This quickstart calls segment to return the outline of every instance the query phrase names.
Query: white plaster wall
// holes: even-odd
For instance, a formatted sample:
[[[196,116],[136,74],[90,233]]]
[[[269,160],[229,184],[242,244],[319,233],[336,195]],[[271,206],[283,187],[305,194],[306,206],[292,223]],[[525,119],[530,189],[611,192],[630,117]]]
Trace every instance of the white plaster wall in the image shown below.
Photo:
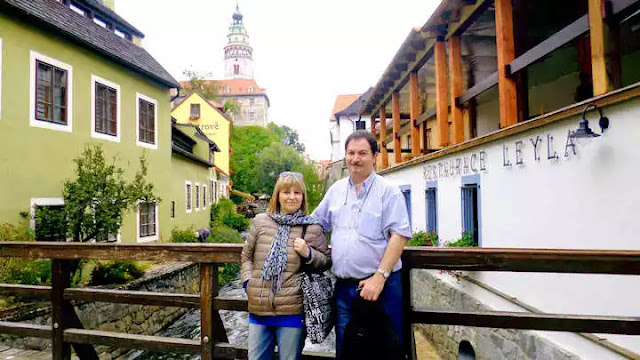
[[[637,143],[640,138],[640,98],[605,108],[603,113],[611,119],[611,126],[602,137],[594,139],[586,145],[576,144],[577,155],[564,156],[568,129],[577,129],[580,116],[574,116],[569,119],[527,132],[385,175],[392,180],[410,182],[412,187],[412,209],[414,213],[414,230],[424,230],[424,177],[419,175],[424,167],[482,151],[487,153],[487,170],[480,173],[481,222],[480,226],[482,247],[497,247],[591,249],[627,249],[640,250],[640,222],[636,219],[640,211],[640,190],[635,184],[640,175],[640,148]],[[545,312],[560,313],[637,316],[640,302],[640,277],[596,275],[502,273],[485,272],[472,275],[484,282]],[[459,238],[461,230],[460,175],[438,178],[438,226],[441,239],[448,240]],[[640,353],[640,337],[602,335],[612,341]],[[559,157],[556,161],[547,159],[547,134],[553,135],[553,146]],[[535,160],[531,140],[538,136],[544,139],[539,146],[540,161]],[[516,165],[515,145],[516,141],[522,141],[523,165]],[[584,359],[601,359],[583,347],[572,345]],[[509,167],[503,166],[503,145],[508,148],[508,160],[513,164]],[[599,132],[596,120],[589,122],[593,130]],[[557,335],[560,342],[565,335]],[[496,309],[501,309],[497,302]]]

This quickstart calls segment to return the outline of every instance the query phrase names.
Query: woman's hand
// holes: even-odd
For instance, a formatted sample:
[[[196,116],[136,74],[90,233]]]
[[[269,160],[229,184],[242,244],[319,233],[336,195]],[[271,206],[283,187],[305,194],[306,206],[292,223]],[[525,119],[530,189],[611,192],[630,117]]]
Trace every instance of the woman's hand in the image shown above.
[[[301,257],[306,258],[309,256],[310,250],[305,240],[301,238],[298,238],[294,240],[294,248],[295,250]]]

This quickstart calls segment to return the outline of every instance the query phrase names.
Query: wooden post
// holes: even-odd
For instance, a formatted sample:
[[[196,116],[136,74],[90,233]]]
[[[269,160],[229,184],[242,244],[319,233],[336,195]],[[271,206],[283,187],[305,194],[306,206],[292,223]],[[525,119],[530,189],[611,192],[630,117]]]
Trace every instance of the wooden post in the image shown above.
[[[387,135],[386,128],[386,110],[384,104],[380,109],[380,150],[381,148],[380,154],[382,157],[381,166],[383,169],[388,167],[388,154],[386,146],[386,139]]]
[[[606,66],[605,39],[605,25],[603,19],[603,0],[588,0],[590,33],[591,55],[593,86],[593,96],[601,95],[609,91],[609,81]]]
[[[506,77],[506,65],[515,59],[512,0],[495,0],[494,4],[495,8],[496,37],[497,53],[498,79],[498,85],[500,109],[500,127],[503,128],[517,123],[518,118],[516,88],[516,80]]]
[[[69,360],[71,356],[70,344],[64,342],[64,330],[66,325],[64,319],[68,317],[65,313],[68,309],[64,304],[64,290],[70,287],[70,264],[68,260],[52,260],[52,285],[51,296],[52,318],[52,356],[53,360]]]
[[[395,163],[398,164],[402,162],[401,155],[400,130],[400,117],[399,94],[396,90],[392,94],[392,109],[393,129],[394,155]]]
[[[376,132],[375,125],[376,125],[375,114],[372,114],[370,120],[370,126],[371,132],[374,137],[376,136]]]
[[[449,52],[449,68],[450,90],[451,117],[452,119],[452,143],[457,144],[463,142],[465,139],[464,135],[463,110],[461,107],[456,106],[456,98],[463,94],[462,62],[461,43],[459,35],[455,35],[448,40]]]
[[[418,75],[417,71],[411,71],[409,78],[409,89],[410,111],[411,136],[412,142],[411,141],[412,156],[415,157],[420,156],[421,150],[420,131],[419,133],[420,128],[417,124],[418,117],[420,116],[420,106],[419,83]]]
[[[213,309],[214,297],[214,290],[215,286],[214,282],[217,283],[217,269],[215,264],[200,264],[200,299],[201,321],[201,360],[212,360],[213,358],[214,343],[213,336],[214,330],[213,317],[214,307]],[[214,272],[216,278],[214,281]]]
[[[412,319],[407,315],[411,313],[412,308],[411,289],[411,268],[407,266],[403,266],[401,270],[402,296],[403,309],[402,314],[403,342],[405,349],[405,353],[408,357],[408,359],[413,360],[417,359],[415,340],[415,336],[412,325]]]
[[[438,38],[434,46],[435,73],[436,87],[436,109],[437,123],[439,138],[439,145],[442,147],[447,147],[449,138],[448,115],[447,82],[447,73],[445,44],[443,38]]]
[[[419,131],[421,137],[422,149],[422,154],[427,154],[428,152],[428,145],[426,133],[426,120],[420,124]]]

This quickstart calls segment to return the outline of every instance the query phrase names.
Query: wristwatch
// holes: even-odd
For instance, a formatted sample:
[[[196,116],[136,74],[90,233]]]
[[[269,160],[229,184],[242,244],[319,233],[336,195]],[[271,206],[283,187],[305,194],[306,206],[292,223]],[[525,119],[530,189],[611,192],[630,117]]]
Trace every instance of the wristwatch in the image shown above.
[[[378,268],[377,271],[377,273],[379,273],[383,275],[385,279],[388,279],[390,275],[390,272],[381,268]]]

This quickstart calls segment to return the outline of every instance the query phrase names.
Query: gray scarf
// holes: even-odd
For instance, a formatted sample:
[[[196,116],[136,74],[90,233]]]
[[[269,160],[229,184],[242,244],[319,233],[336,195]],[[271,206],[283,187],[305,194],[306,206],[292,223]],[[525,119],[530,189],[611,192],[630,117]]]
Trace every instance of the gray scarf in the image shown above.
[[[303,215],[299,209],[294,214],[288,215],[277,213],[269,213],[270,217],[278,224],[278,230],[273,240],[272,245],[263,267],[262,274],[262,281],[270,281],[270,292],[269,297],[273,296],[281,289],[283,276],[287,263],[287,249],[291,226],[315,224],[320,224],[317,220],[313,219],[309,216]],[[262,290],[260,297],[262,300]]]

